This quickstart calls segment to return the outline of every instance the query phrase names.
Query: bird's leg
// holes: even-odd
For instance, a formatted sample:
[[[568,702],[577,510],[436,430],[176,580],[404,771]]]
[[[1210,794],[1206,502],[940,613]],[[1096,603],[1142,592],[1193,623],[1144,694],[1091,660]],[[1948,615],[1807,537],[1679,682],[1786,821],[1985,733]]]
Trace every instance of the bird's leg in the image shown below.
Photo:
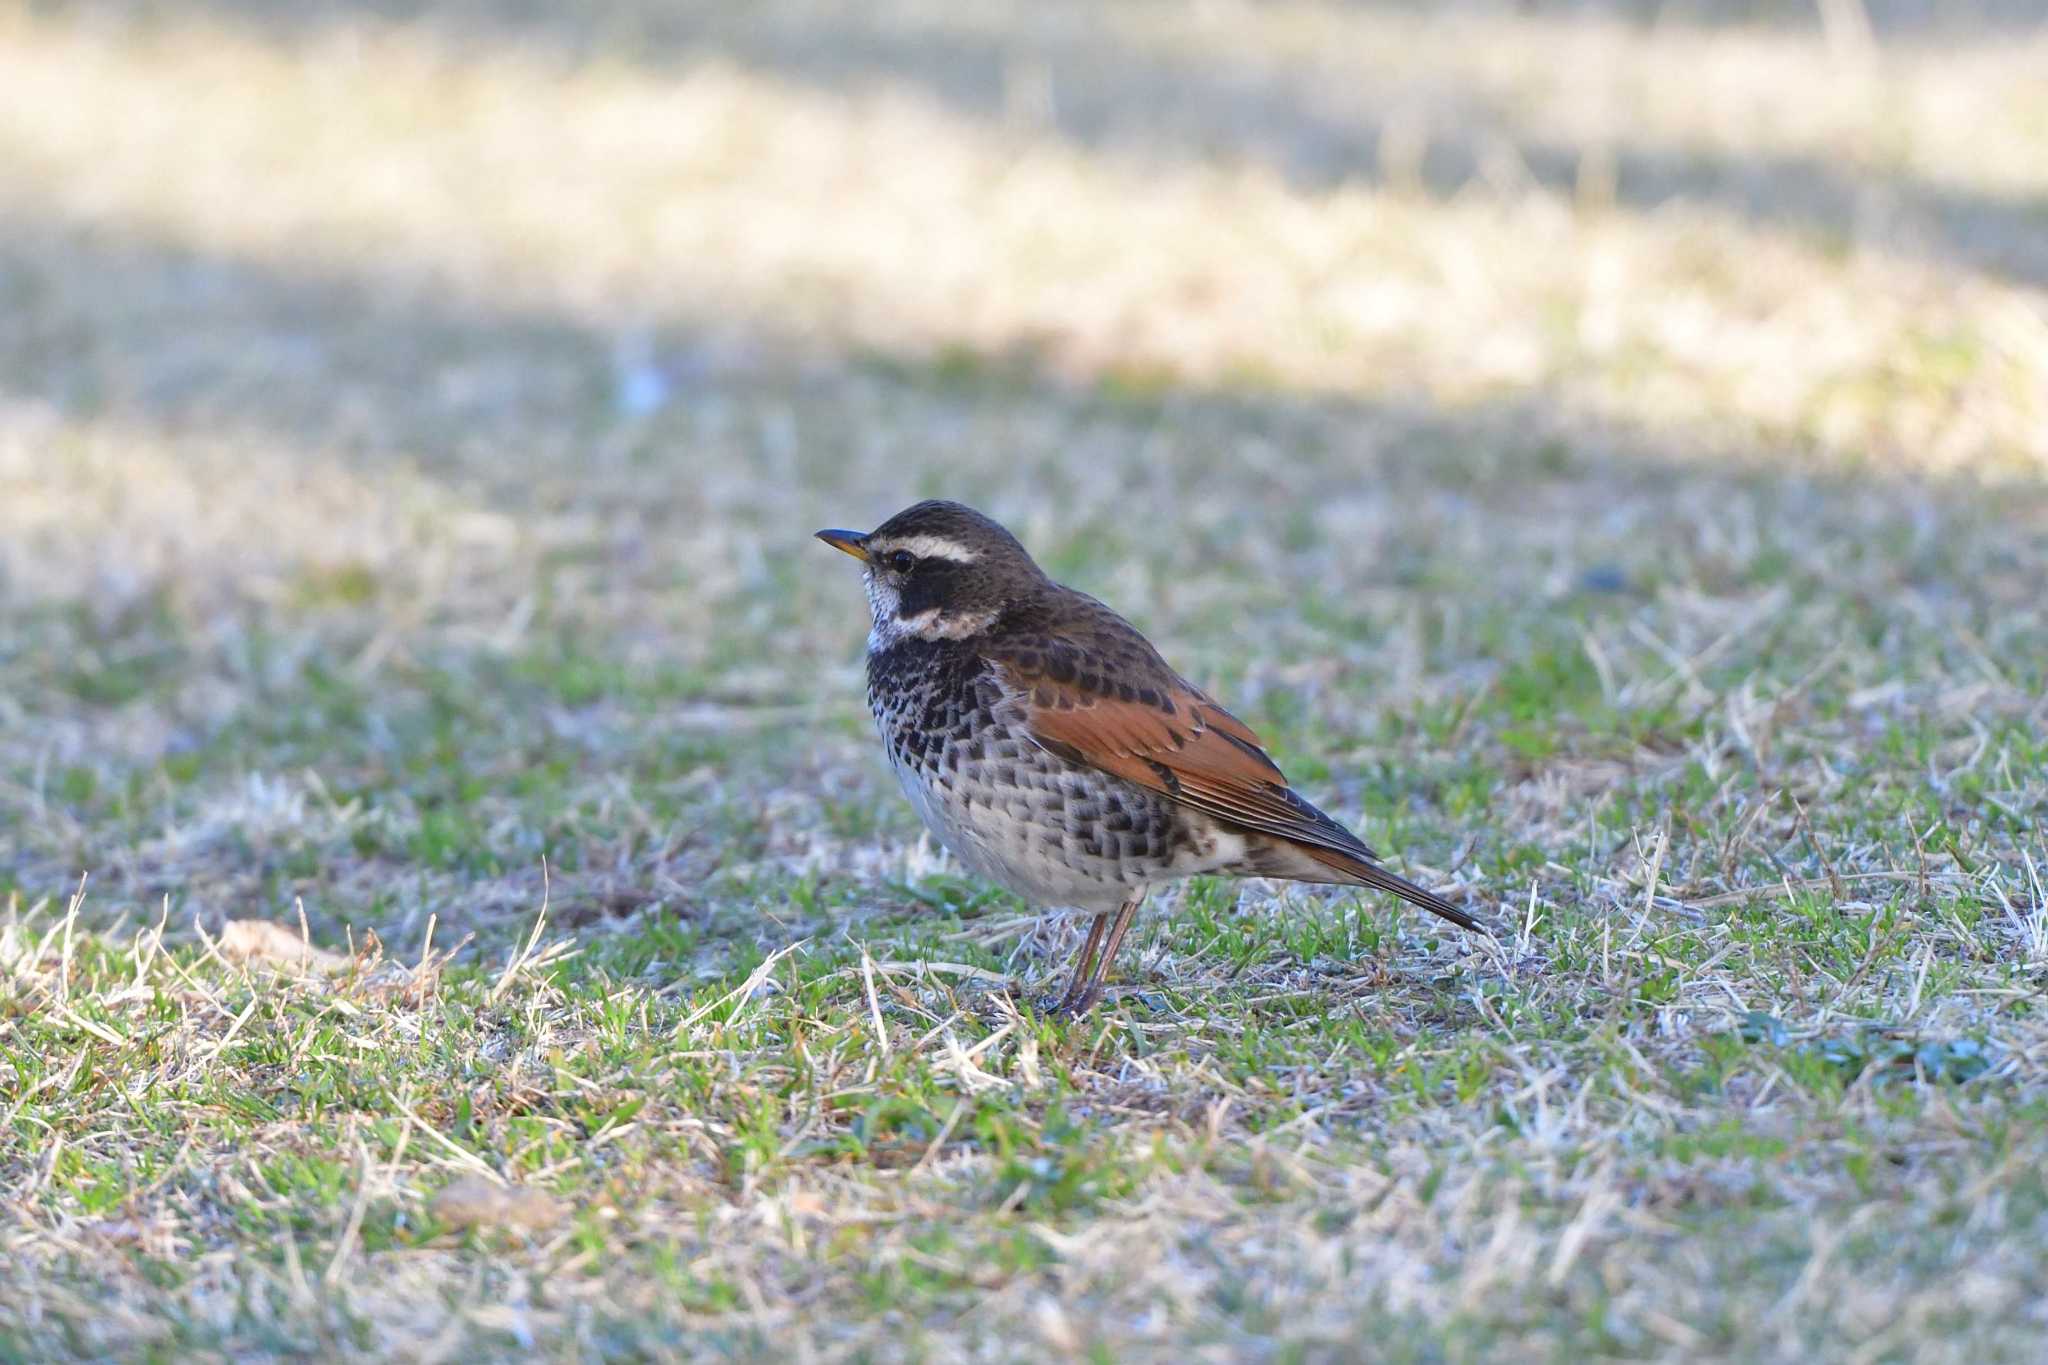
[[[1108,913],[1099,913],[1093,918],[1087,938],[1076,957],[1067,989],[1057,1000],[1049,1003],[1048,1012],[1056,1014],[1066,1012],[1074,1007],[1091,975],[1096,951],[1103,937],[1109,918]]]
[[[1090,1011],[1100,998],[1109,972],[1124,939],[1147,893],[1147,888],[1140,886],[1130,894],[1120,908],[1089,983],[1072,1009],[1076,1017]]]

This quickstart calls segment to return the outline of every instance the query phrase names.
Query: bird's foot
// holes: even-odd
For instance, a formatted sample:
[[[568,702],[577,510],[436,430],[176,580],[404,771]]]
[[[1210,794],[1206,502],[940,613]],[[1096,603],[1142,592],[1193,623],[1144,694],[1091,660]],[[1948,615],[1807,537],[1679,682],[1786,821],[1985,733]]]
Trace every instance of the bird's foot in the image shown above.
[[[1134,1003],[1149,1015],[1170,1015],[1175,1012],[1171,1002],[1163,993],[1143,989],[1113,990],[1097,985],[1085,991],[1078,998],[1046,996],[1036,1002],[1035,1009],[1043,1017],[1075,1021],[1087,1016],[1106,1000],[1113,1006],[1120,1007]]]
[[[1070,985],[1063,993],[1045,995],[1034,1002],[1034,1011],[1045,1018],[1073,1020],[1085,1016],[1093,1007],[1102,994],[1099,987],[1076,988]]]

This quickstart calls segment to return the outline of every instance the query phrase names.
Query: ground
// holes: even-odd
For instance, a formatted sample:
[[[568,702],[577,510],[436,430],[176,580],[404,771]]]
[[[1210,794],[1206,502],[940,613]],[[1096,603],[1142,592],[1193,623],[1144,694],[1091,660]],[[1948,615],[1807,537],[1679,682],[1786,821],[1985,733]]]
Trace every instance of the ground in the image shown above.
[[[2030,5],[1568,5],[770,3],[744,8],[426,0],[357,8],[202,1],[0,8],[0,1356],[928,1359],[2037,1359],[2048,1313],[2048,207],[2048,41]],[[851,565],[808,537],[943,493],[1003,518],[1058,576],[1114,603],[1262,733],[1303,792],[1499,929],[1472,939],[1370,894],[1213,880],[1161,892],[1133,935],[1112,1001],[1079,1023],[1034,1015],[1080,928],[959,877],[923,836],[881,762],[860,701],[864,607]]]

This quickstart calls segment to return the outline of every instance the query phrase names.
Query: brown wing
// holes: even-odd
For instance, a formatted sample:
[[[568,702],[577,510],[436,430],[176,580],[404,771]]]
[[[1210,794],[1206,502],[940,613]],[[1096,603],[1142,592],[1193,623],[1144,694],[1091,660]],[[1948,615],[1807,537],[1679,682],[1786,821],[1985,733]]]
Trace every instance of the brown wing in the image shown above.
[[[1059,614],[1057,630],[1015,635],[994,660],[1004,684],[1025,708],[1029,732],[1042,747],[1075,763],[1097,768],[1237,826],[1284,840],[1337,875],[1333,879],[1381,887],[1468,928],[1480,927],[1470,916],[1433,894],[1377,866],[1377,855],[1358,838],[1292,790],[1249,727],[1171,670],[1137,631],[1100,603],[1075,595],[1080,601]]]

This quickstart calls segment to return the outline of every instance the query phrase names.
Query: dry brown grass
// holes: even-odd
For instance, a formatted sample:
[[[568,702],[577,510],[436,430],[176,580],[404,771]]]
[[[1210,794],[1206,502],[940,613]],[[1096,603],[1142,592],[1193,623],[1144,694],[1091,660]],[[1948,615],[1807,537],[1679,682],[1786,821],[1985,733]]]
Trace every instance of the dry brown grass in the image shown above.
[[[1874,54],[1803,28],[1333,5],[524,7],[452,0],[401,17],[220,3],[13,8],[0,13],[0,894],[0,1353],[1276,1357],[1529,1355],[2026,1359],[2043,1302],[2048,682],[2048,37],[2005,21],[1884,35]],[[1455,943],[1379,904],[1277,887],[1197,885],[1161,898],[1104,1018],[1068,1029],[1015,1012],[1071,931],[949,878],[876,763],[858,701],[859,594],[805,537],[937,492],[986,506],[1067,578],[1121,606],[1272,738],[1290,774],[1504,926],[1500,946]],[[305,978],[214,947],[228,920],[301,927],[352,968]]]

